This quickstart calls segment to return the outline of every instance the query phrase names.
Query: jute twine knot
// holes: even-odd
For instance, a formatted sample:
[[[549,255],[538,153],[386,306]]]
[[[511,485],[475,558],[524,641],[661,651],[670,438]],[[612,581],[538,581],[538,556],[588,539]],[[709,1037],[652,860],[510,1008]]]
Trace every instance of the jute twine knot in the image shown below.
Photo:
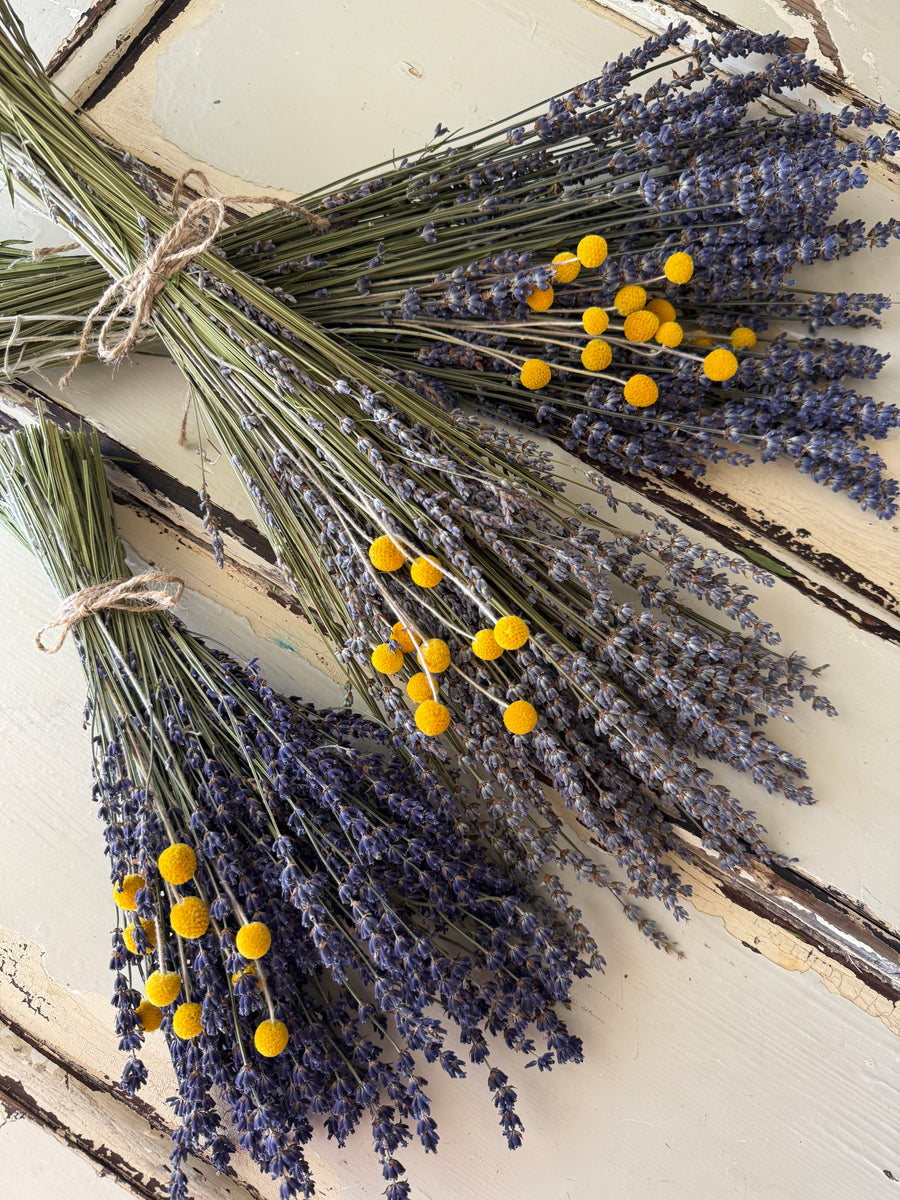
[[[88,616],[106,610],[120,610],[146,612],[164,610],[174,607],[181,598],[185,585],[182,579],[156,571],[150,570],[139,575],[90,586],[80,590],[63,601],[58,616],[46,624],[35,634],[34,641],[38,650],[46,654],[55,654],[60,650],[73,626]],[[43,636],[51,630],[58,630],[56,641],[50,645],[44,645]]]
[[[146,259],[132,272],[112,282],[86,319],[75,360],[60,382],[60,387],[66,387],[87,353],[90,336],[95,322],[118,294],[118,300],[103,321],[95,349],[96,356],[103,362],[114,363],[128,354],[138,340],[141,328],[149,323],[155,299],[166,283],[210,247],[226,218],[226,203],[262,203],[284,208],[304,217],[320,230],[328,229],[330,222],[299,205],[273,196],[232,195],[224,197],[202,195],[190,203],[168,231],[162,235]],[[187,178],[197,176],[208,190],[210,185],[204,174],[195,168],[185,172],[174,185],[172,196],[173,209],[178,207]],[[112,326],[127,309],[132,313],[128,327],[116,334]]]

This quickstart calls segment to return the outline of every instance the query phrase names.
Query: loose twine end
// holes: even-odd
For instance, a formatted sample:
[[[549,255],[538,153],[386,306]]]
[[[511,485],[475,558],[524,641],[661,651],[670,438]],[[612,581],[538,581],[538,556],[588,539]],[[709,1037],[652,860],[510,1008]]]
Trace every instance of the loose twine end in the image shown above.
[[[152,570],[132,577],[86,587],[70,596],[62,603],[58,616],[40,628],[33,638],[37,649],[44,654],[55,654],[61,649],[71,629],[85,617],[106,610],[149,612],[171,609],[181,600],[185,585],[180,578]],[[53,630],[58,630],[56,641],[49,645],[44,643],[44,635]]]
[[[90,337],[94,324],[111,302],[116,301],[103,320],[95,349],[96,356],[103,362],[114,363],[128,354],[137,341],[142,327],[149,324],[155,299],[166,283],[210,247],[225,221],[227,203],[254,203],[267,204],[297,212],[322,232],[330,227],[328,220],[295,203],[272,196],[233,195],[222,197],[203,195],[190,203],[168,231],[161,236],[145,260],[132,272],[112,282],[86,318],[77,353],[71,367],[60,380],[60,387],[66,388],[88,352]],[[209,181],[201,171],[189,169],[177,180],[172,193],[173,209],[180,203],[187,178],[193,175],[201,179],[205,188],[210,189]],[[114,334],[113,325],[127,309],[133,314],[126,330]]]
[[[31,257],[33,262],[39,262],[47,257],[67,252],[71,250],[80,248],[80,243],[76,242],[72,242],[59,246],[39,247],[35,247],[32,251]]]

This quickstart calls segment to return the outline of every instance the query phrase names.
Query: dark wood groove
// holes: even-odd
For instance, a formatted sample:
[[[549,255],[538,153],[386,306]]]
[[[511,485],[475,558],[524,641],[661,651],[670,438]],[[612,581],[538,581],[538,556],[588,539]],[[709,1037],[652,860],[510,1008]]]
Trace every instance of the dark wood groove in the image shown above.
[[[813,946],[829,959],[845,969],[871,990],[894,1004],[900,1003],[900,932],[876,916],[864,905],[831,886],[812,881],[795,870],[756,866],[752,880],[744,873],[736,875],[721,870],[711,857],[691,849],[705,874],[715,880],[722,895],[735,905],[785,930],[803,942]]]
[[[841,616],[854,626],[887,642],[900,643],[900,627],[865,610],[820,582],[803,575],[788,561],[778,559],[772,548],[773,544],[835,580],[859,596],[883,608],[888,615],[900,615],[900,596],[875,584],[837,556],[811,546],[800,531],[790,529],[749,510],[731,497],[682,473],[666,477],[666,484],[651,476],[627,474],[604,465],[602,470],[590,459],[578,454],[580,460],[618,484],[628,487],[669,512],[697,531],[713,538],[735,554],[741,555],[741,547],[769,557],[786,571],[783,580],[802,594]],[[699,509],[694,500],[700,501],[720,514],[721,520]],[[726,523],[728,517],[742,526],[738,533]]]
[[[41,1107],[21,1083],[8,1077],[0,1076],[0,1102],[8,1111],[19,1112],[62,1139],[93,1161],[103,1174],[113,1174],[119,1182],[140,1196],[153,1200],[164,1200],[168,1195],[168,1185],[155,1179],[145,1180],[119,1155],[104,1145],[99,1146],[71,1130],[56,1115]],[[170,1137],[174,1127],[164,1121],[157,1110],[137,1096],[128,1096],[115,1081],[104,1075],[96,1075],[57,1050],[40,1041],[7,1013],[0,1009],[0,1024],[42,1057],[57,1067],[87,1090],[109,1098],[128,1109],[148,1125],[152,1131]],[[230,1166],[223,1176],[238,1184],[250,1200],[265,1200],[257,1188],[237,1176]],[[202,1154],[193,1156],[211,1167],[210,1160]]]
[[[51,77],[62,68],[77,51],[88,41],[104,16],[115,6],[116,0],[95,0],[80,17],[75,26],[60,45],[47,65],[46,72]]]
[[[81,107],[85,109],[91,109],[112,93],[119,84],[134,70],[143,54],[180,15],[189,7],[191,0],[165,0],[160,7],[141,30],[134,35],[127,49],[106,75],[98,81],[96,87],[82,100]]]
[[[665,9],[699,22],[713,33],[742,31],[747,28],[721,13],[717,12],[696,0],[664,0]],[[848,104],[860,107],[871,105],[874,100],[835,73],[823,69],[819,78],[814,86],[829,96],[835,97]],[[807,38],[788,38],[789,43],[795,52],[807,52],[809,44]],[[890,109],[888,124],[900,130],[900,114]],[[639,17],[639,9],[631,18]]]
[[[64,428],[96,429],[103,454],[144,487],[185,511],[195,514],[199,512],[197,492],[164,470],[145,459],[92,425],[85,417],[59,403],[25,382],[17,380],[3,384],[4,391],[21,396],[24,408],[33,410],[40,407],[49,418]],[[260,558],[271,564],[275,565],[275,556],[268,541],[255,525],[239,518],[230,511],[210,502],[210,512],[220,525],[222,532],[234,538]],[[0,430],[8,431],[19,427],[14,418],[0,411]]]

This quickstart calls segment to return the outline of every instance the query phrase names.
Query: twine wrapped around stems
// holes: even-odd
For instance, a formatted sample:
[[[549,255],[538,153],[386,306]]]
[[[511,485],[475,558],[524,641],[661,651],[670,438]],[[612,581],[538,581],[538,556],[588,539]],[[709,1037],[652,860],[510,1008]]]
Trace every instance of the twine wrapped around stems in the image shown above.
[[[86,617],[104,610],[118,610],[146,612],[172,608],[180,601],[185,585],[182,579],[152,569],[139,575],[86,587],[68,597],[61,605],[59,615],[42,627],[34,636],[36,648],[44,654],[55,654],[60,650],[73,626]],[[51,645],[44,645],[43,636],[51,630],[58,630],[57,640]]]
[[[192,201],[167,232],[163,234],[145,260],[131,273],[113,281],[87,316],[74,363],[60,380],[60,387],[66,387],[87,353],[91,332],[96,321],[118,293],[119,299],[103,320],[96,347],[97,357],[103,362],[114,363],[128,354],[138,340],[141,327],[149,323],[155,299],[166,283],[210,247],[224,223],[227,203],[258,203],[272,205],[296,212],[320,230],[329,228],[328,220],[295,203],[272,196],[231,195],[223,197],[206,194]],[[208,192],[210,184],[203,172],[192,168],[182,174],[176,182],[172,194],[172,209],[178,208],[187,179],[191,176],[199,177]],[[133,312],[128,327],[113,337],[113,324],[127,309]]]

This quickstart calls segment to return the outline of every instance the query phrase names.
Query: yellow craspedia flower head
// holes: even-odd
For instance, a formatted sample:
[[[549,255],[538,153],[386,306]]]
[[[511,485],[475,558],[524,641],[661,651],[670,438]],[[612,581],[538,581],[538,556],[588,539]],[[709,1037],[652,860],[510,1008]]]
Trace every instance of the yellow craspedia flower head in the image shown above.
[[[112,894],[116,905],[122,910],[133,911],[137,908],[136,898],[137,892],[145,887],[145,881],[143,876],[136,874],[127,874],[121,885],[114,885]]]
[[[619,314],[624,317],[645,308],[647,300],[646,292],[644,288],[638,285],[626,285],[617,292],[614,301],[614,305]]]
[[[624,397],[629,404],[635,407],[648,407],[655,403],[658,397],[658,388],[653,379],[644,374],[637,374],[630,377],[624,387]]]
[[[154,971],[147,978],[145,984],[145,991],[147,999],[151,1004],[159,1008],[163,1008],[172,1003],[177,997],[181,988],[181,977],[175,972]]]
[[[669,348],[675,348],[680,345],[684,337],[684,333],[681,325],[674,321],[665,321],[659,327],[655,335],[655,340],[660,344]]]
[[[156,930],[153,921],[147,918],[140,918],[139,922],[149,947],[141,952],[149,953],[156,948],[157,942]],[[133,922],[123,930],[123,940],[128,950],[134,954],[138,953],[135,937],[135,926]]]
[[[671,282],[677,284],[685,284],[691,279],[694,271],[694,265],[691,256],[684,252],[678,252],[668,257],[664,266],[665,277]]]
[[[719,348],[713,351],[704,358],[703,367],[704,373],[710,380],[720,382],[732,378],[738,369],[738,361],[732,352],[723,348]]]
[[[189,1040],[203,1032],[201,1021],[202,1007],[199,1003],[182,1003],[176,1010],[173,1016],[172,1023],[173,1032],[182,1040]]]
[[[259,1054],[269,1058],[278,1056],[283,1052],[288,1043],[288,1031],[286,1025],[280,1020],[267,1020],[260,1023],[254,1033],[254,1044]]]
[[[556,255],[552,260],[555,270],[555,280],[559,283],[566,283],[574,281],[580,272],[581,265],[577,257],[570,252],[565,251]]]
[[[757,337],[755,332],[751,329],[747,327],[737,327],[730,335],[731,346],[736,350],[741,349],[753,349],[757,343]]]
[[[413,563],[410,570],[413,583],[422,588],[431,588],[440,583],[443,577],[443,573],[435,559],[429,556],[420,556]]]
[[[373,651],[371,655],[371,662],[373,667],[378,673],[393,674],[401,670],[403,663],[403,652],[399,650],[393,651],[388,643],[380,643]]]
[[[504,711],[503,718],[505,727],[513,734],[522,735],[532,732],[537,722],[537,711],[528,701],[518,700],[509,705]]]
[[[441,734],[448,728],[450,721],[450,713],[446,706],[433,700],[426,700],[418,705],[414,715],[415,722],[420,731],[428,736],[437,736]]]
[[[520,381],[524,387],[530,390],[537,390],[544,387],[551,380],[551,367],[543,360],[536,358],[528,358],[522,365],[520,372]]]
[[[402,622],[398,621],[392,626],[391,635],[393,641],[397,642],[403,652],[412,653],[415,649],[416,644],[413,639],[413,635],[406,628]]]
[[[441,673],[446,670],[450,663],[450,651],[446,642],[441,639],[434,638],[422,643],[416,653],[420,664],[433,674]]]
[[[609,322],[609,317],[607,313],[604,309],[597,307],[590,307],[584,311],[582,318],[582,322],[585,332],[593,336],[601,334],[607,329]]]
[[[197,864],[196,855],[192,847],[184,843],[176,843],[171,845],[160,854],[157,865],[162,878],[173,885],[181,885],[189,881],[195,873]]]
[[[197,939],[205,934],[209,926],[209,910],[206,904],[198,897],[190,896],[173,906],[170,913],[170,922],[173,930],[181,937],[187,939]]]
[[[577,256],[583,266],[587,268],[596,268],[602,265],[607,256],[608,250],[607,243],[603,237],[596,235],[587,235],[580,240],[576,250]]]
[[[550,308],[554,299],[554,292],[552,287],[548,287],[543,289],[538,288],[531,293],[526,299],[527,305],[534,311],[541,312]]]
[[[271,935],[268,927],[263,921],[254,921],[241,926],[236,935],[236,946],[239,953],[246,959],[255,960],[263,957],[268,951],[271,945]]]
[[[582,364],[587,371],[603,371],[609,366],[612,360],[612,347],[605,341],[598,338],[590,340],[582,351],[581,356]]]
[[[516,616],[508,616],[500,619],[494,626],[493,635],[498,645],[505,650],[515,650],[520,648],[528,641],[529,635],[528,627],[524,620]]]
[[[649,341],[656,333],[660,325],[659,317],[647,309],[642,309],[627,316],[624,323],[624,332],[627,340],[635,342],[642,342]]]
[[[153,1032],[159,1029],[162,1021],[162,1012],[153,1004],[146,1000],[142,1000],[135,1011],[140,1022],[145,1032]]]
[[[497,659],[503,653],[503,649],[497,642],[492,629],[486,629],[478,631],[471,643],[472,650],[476,657],[483,660],[490,661]]]
[[[423,672],[418,672],[411,677],[407,683],[406,688],[407,694],[415,703],[420,704],[423,702],[434,698],[431,683],[427,674]]]
[[[693,341],[696,346],[701,347],[708,347],[712,346],[712,338],[708,335],[702,332],[699,332],[694,335]]]
[[[384,535],[375,539],[370,546],[368,552],[370,561],[377,570],[389,572],[397,570],[403,565],[405,558],[403,551],[389,536]]]
[[[676,311],[673,305],[669,301],[664,298],[655,298],[647,302],[646,309],[657,316],[661,324],[668,322],[676,321]]]

